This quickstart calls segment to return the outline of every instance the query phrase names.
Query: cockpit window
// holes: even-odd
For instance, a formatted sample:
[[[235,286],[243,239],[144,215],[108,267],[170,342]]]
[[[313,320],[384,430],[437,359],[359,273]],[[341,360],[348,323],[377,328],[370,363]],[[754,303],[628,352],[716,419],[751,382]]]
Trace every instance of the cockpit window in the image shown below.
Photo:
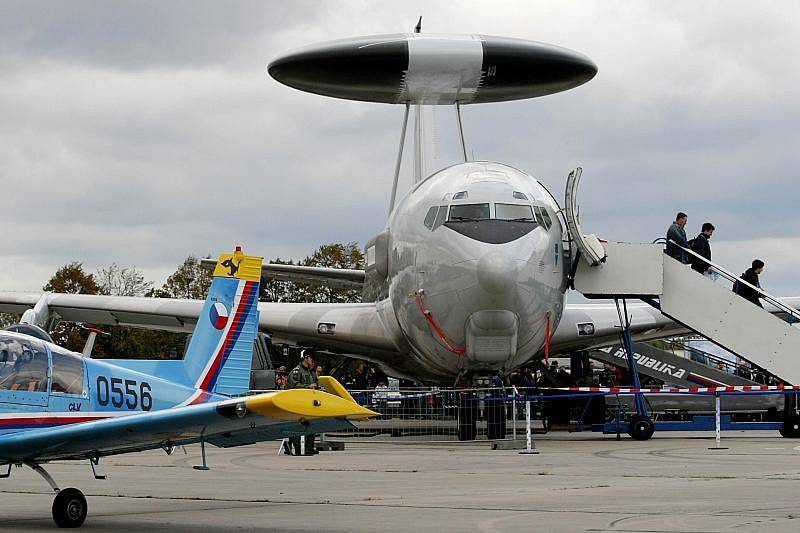
[[[495,205],[496,219],[501,220],[521,222],[527,222],[536,223],[534,216],[531,205],[509,204],[496,203]]]
[[[80,356],[69,352],[60,350],[56,348],[51,348],[53,370],[52,374],[51,393],[82,394],[84,377],[83,362]]]
[[[541,219],[544,226],[548,231],[551,226],[551,220],[549,214],[544,207],[540,206],[534,206],[537,216]]]
[[[490,218],[490,211],[488,203],[482,203],[480,204],[470,204],[452,205],[450,209],[448,221],[451,222],[470,221],[485,220]]]
[[[426,215],[424,220],[424,224],[428,229],[432,229],[438,210],[438,206],[434,206],[429,209]]]
[[[447,206],[439,206],[438,213],[436,216],[433,226],[431,229],[434,230],[436,229],[444,223],[446,219],[447,211],[448,211]]]
[[[47,379],[48,357],[43,344],[37,341],[4,335],[0,335],[0,390],[5,390],[35,392],[46,392],[47,386]]]

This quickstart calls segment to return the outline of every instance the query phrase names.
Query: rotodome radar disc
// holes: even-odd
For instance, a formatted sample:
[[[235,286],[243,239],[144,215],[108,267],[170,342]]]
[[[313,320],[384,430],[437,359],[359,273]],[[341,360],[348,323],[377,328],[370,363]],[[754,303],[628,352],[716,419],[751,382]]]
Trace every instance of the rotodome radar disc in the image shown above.
[[[345,99],[386,103],[441,104],[498,102],[537,97],[572,89],[592,79],[597,72],[597,67],[589,58],[575,51],[552,45],[519,39],[473,35],[395,34],[354,38],[312,45],[274,60],[267,66],[268,74],[281,83],[302,91]]]

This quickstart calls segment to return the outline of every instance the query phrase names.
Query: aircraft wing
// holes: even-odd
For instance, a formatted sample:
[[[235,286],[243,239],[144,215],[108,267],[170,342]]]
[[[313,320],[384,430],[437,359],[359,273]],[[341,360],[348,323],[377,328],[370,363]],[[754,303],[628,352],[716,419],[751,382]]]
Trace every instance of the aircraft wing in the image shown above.
[[[615,304],[592,303],[590,304],[567,304],[559,324],[551,340],[551,355],[619,344],[621,328]],[[638,341],[665,337],[685,333],[687,329],[664,316],[656,309],[646,304],[630,304],[626,307],[631,318],[631,326],[634,339]]]
[[[620,323],[616,307],[613,303],[591,303],[587,304],[567,304],[560,322],[551,340],[551,353],[555,354],[620,344]],[[689,329],[664,316],[656,309],[644,303],[628,303],[627,308],[631,321],[632,334],[635,341],[644,341],[689,333]],[[796,309],[800,309],[800,297],[782,297],[781,302]],[[765,310],[785,319],[785,314],[769,303],[765,303]]]
[[[33,307],[43,298],[50,312],[57,314],[62,320],[102,325],[115,325],[139,327],[162,330],[192,333],[204,303],[202,300],[194,300],[155,298],[53,293],[24,293],[6,292],[0,294],[0,312],[20,314]]]
[[[386,331],[378,316],[378,303],[283,303],[261,302],[259,306],[259,329],[268,333],[276,340],[312,345],[319,349],[328,349],[338,352],[357,354],[372,359],[394,364],[399,357],[393,336]],[[7,293],[0,293],[0,312],[20,314],[33,307],[43,296],[49,310],[64,320],[99,325],[118,325],[189,333],[193,331],[204,302],[199,300],[49,293]]]
[[[63,459],[82,459],[176,446],[204,441],[219,447],[232,447],[308,433],[323,433],[351,427],[351,420],[364,419],[379,414],[358,405],[338,384],[329,383],[334,394],[308,389],[287,390],[202,404],[108,418],[96,421],[18,432],[0,436],[0,464],[18,463],[27,461],[42,462]],[[30,413],[37,416],[47,416],[41,413]]]
[[[262,267],[262,275],[274,280],[295,282],[339,288],[362,290],[365,279],[365,270],[347,269],[293,265],[265,263]],[[213,269],[216,263],[210,259],[204,259],[200,261],[205,268]]]

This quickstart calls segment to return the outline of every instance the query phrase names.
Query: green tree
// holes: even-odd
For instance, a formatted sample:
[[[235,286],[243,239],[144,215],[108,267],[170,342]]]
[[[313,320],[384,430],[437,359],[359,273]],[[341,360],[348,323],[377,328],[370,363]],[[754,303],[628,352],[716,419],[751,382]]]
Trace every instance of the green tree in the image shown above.
[[[0,329],[18,323],[21,316],[16,314],[6,313],[0,313]]]
[[[98,294],[99,288],[93,275],[85,272],[81,262],[73,262],[59,268],[43,288],[45,291],[75,294]],[[51,334],[56,343],[70,350],[79,351],[83,349],[87,335],[79,325],[61,321],[56,325]]]
[[[329,302],[334,303],[357,302],[361,301],[361,292],[356,289],[347,289],[326,287],[295,282],[273,280],[268,277],[262,279],[262,299],[269,301],[282,302],[315,302],[320,303]],[[310,256],[299,262],[297,265],[347,269],[364,269],[364,256],[356,242],[350,242],[345,244],[339,243],[323,244]],[[286,261],[279,258],[269,262],[275,264],[293,264],[292,260]]]
[[[95,278],[101,294],[119,296],[143,296],[153,288],[153,282],[145,280],[144,275],[134,267],[120,267],[115,262],[110,265],[99,269]]]
[[[212,279],[211,272],[202,266],[199,260],[194,255],[190,255],[167,280],[161,289],[157,289],[149,291],[148,296],[153,296],[165,298],[178,298],[205,299],[211,284]]]
[[[182,353],[185,342],[186,334],[121,326],[112,326],[104,328],[110,335],[98,337],[92,355],[97,358],[110,357],[128,359],[142,358],[147,359],[158,359],[168,357],[173,354],[179,357]],[[107,267],[98,269],[96,278],[101,294],[112,296],[143,296],[153,291],[153,282],[145,280],[144,274],[134,267],[121,267],[114,262]]]
[[[43,288],[46,291],[74,294],[99,294],[99,288],[93,275],[84,271],[82,263],[75,261],[59,268]]]

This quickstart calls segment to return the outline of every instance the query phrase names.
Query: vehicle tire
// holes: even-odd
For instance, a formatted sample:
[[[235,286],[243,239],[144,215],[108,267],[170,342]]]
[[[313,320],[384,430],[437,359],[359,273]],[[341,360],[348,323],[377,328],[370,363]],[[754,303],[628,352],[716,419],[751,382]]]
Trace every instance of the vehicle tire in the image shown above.
[[[486,410],[487,426],[487,440],[498,440],[505,439],[506,435],[506,417],[505,406],[502,401],[491,400],[486,402],[487,404]]]
[[[477,433],[477,424],[478,404],[477,400],[473,396],[464,394],[459,398],[458,411],[458,439],[461,441],[468,441],[475,440]]]
[[[792,415],[787,417],[786,417],[780,430],[779,431],[782,436],[788,438],[800,438],[800,416],[796,415]]]
[[[639,440],[643,441],[648,440],[652,437],[655,428],[652,420],[650,417],[639,415],[634,415],[630,421],[628,434],[635,440]]]
[[[84,523],[88,510],[86,498],[81,491],[75,488],[67,488],[58,492],[54,500],[52,508],[52,516],[57,526],[63,528],[75,528],[79,527]]]

